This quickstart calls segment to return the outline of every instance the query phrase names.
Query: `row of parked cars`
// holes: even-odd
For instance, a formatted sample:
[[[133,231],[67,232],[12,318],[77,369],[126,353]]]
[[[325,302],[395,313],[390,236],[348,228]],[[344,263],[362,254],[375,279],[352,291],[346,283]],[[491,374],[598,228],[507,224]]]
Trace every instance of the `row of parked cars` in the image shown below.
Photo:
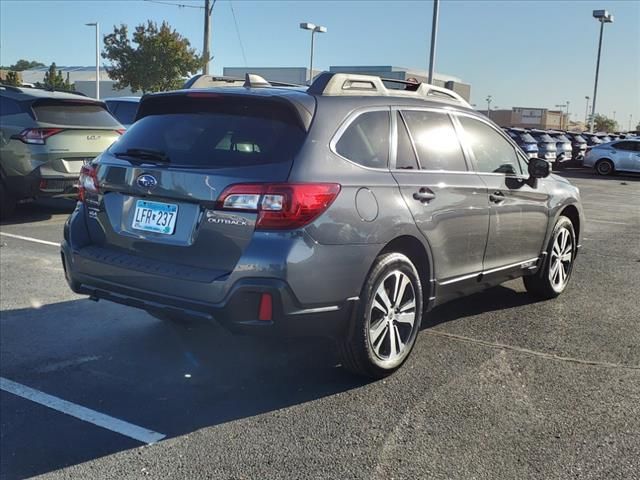
[[[553,130],[514,128],[504,128],[507,133],[521,148],[529,158],[542,158],[552,163],[554,169],[561,169],[570,164],[582,164],[588,151],[597,146],[611,143],[615,141],[636,138],[632,135],[628,134],[573,132]]]

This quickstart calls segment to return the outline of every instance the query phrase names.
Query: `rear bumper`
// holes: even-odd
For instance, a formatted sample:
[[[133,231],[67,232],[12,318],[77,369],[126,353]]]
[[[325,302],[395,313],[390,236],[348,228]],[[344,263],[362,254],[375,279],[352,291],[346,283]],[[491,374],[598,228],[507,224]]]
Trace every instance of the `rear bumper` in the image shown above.
[[[78,174],[48,176],[41,174],[40,169],[36,169],[29,174],[24,176],[11,176],[7,177],[6,185],[13,196],[19,199],[41,197],[75,197],[77,193]]]
[[[72,290],[79,294],[89,295],[94,300],[106,300],[156,313],[175,315],[186,318],[192,318],[216,321],[234,333],[285,336],[324,336],[332,338],[339,338],[347,327],[352,310],[356,306],[357,297],[339,304],[302,308],[287,283],[281,280],[265,278],[245,278],[235,283],[222,301],[214,303],[193,300],[111,283],[102,278],[97,278],[74,271],[73,262],[74,254],[66,240],[62,245],[62,259],[67,280]],[[271,320],[259,320],[260,302],[263,294],[270,295],[272,303]]]

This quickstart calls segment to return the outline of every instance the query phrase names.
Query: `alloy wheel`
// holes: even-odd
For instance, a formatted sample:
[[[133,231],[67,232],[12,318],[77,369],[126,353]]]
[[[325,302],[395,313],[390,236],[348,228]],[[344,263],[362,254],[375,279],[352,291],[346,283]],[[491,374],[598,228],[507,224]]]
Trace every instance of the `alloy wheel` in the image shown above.
[[[394,360],[403,354],[413,333],[416,319],[416,299],[413,284],[407,275],[399,270],[393,270],[380,283],[376,291],[370,308],[369,323],[369,343],[376,356],[383,360]]]
[[[571,271],[573,258],[573,242],[571,239],[571,234],[568,229],[563,227],[557,232],[551,252],[549,274],[549,279],[554,289],[559,292],[565,288]]]

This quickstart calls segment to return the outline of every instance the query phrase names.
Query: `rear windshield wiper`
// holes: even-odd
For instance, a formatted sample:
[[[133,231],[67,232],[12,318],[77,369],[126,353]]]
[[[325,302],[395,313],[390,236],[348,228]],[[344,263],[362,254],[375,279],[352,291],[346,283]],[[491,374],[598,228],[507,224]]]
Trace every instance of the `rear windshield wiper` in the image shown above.
[[[123,152],[114,152],[113,155],[119,158],[130,158],[144,160],[150,160],[156,163],[170,163],[170,160],[167,154],[163,152],[158,150],[139,148],[130,148]]]

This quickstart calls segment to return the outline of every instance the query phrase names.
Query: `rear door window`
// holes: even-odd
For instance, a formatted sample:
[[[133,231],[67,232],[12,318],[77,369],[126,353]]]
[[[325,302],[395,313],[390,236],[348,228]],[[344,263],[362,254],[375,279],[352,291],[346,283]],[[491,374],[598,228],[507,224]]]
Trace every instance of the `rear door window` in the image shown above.
[[[128,150],[148,150],[161,153],[171,165],[190,167],[228,167],[287,162],[291,162],[305,139],[305,132],[290,108],[278,102],[244,98],[188,98],[181,95],[172,98],[152,100],[152,105],[141,105],[142,115],[110,149],[111,154],[125,157]]]
[[[619,142],[615,144],[611,145],[616,149],[626,151],[635,151],[636,149],[636,142],[625,141],[623,142]]]
[[[459,119],[464,131],[464,138],[474,154],[477,171],[483,173],[500,173],[510,175],[518,175],[522,174],[522,168],[520,164],[516,150],[507,140],[489,125],[478,120],[465,116],[460,116]]]
[[[83,102],[63,101],[36,101],[32,107],[33,111],[38,122],[67,126],[95,128],[103,128],[107,127],[116,129],[121,127],[117,120],[101,105]]]
[[[429,111],[406,110],[401,113],[405,119],[418,154],[418,159],[422,170],[466,171],[467,167],[464,157],[456,132],[448,115],[444,113]]]
[[[358,164],[371,168],[386,168],[388,164],[390,119],[389,118],[389,111],[385,110],[366,112],[360,115],[347,127],[336,144],[336,152],[342,156]]]

